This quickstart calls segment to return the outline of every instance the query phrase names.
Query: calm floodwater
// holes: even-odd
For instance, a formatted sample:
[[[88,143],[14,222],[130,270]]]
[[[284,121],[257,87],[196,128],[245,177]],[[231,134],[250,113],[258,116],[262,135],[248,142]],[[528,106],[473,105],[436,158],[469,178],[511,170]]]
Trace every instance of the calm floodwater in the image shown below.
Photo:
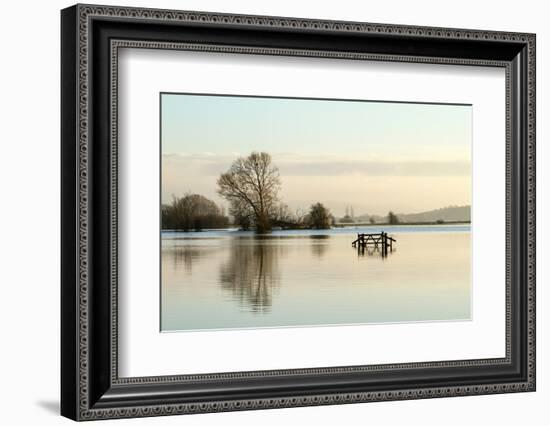
[[[376,251],[359,252],[350,246],[358,232],[380,232],[380,227],[346,228],[318,231],[277,231],[267,236],[257,236],[248,231],[162,232],[161,330],[167,331],[325,325],[339,324],[470,319],[471,293],[470,225],[443,226],[387,226],[382,229],[398,240],[394,249],[386,258]]]

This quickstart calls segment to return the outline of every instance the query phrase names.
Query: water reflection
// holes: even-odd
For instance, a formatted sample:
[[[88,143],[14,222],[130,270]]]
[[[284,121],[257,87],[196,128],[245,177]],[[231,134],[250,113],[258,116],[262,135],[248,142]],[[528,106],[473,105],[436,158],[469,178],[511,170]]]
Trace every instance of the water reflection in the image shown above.
[[[392,255],[396,248],[389,249],[385,250],[377,246],[359,246],[353,249],[357,251],[357,256],[359,257],[368,256],[372,257],[377,256],[381,257],[383,259],[387,257]]]
[[[183,266],[186,273],[190,274],[192,271],[193,264],[202,256],[200,248],[194,247],[185,246],[183,247],[179,247],[174,249],[172,253],[173,261],[173,267],[176,268]]]
[[[162,250],[161,330],[197,330],[385,322],[470,319],[470,233],[464,231],[403,233],[397,236],[399,250],[395,247],[384,257],[381,247],[350,248],[351,243],[356,236],[355,230],[345,234],[339,229],[329,235],[300,233],[263,236],[226,231],[186,235],[163,235]]]
[[[260,236],[248,238],[238,238],[231,241],[229,251],[229,259],[220,266],[219,281],[223,289],[230,291],[234,299],[250,306],[253,312],[269,312],[273,301],[273,290],[279,286],[281,279],[281,274],[277,258],[284,253],[284,248],[270,243],[270,239]]]
[[[174,270],[180,270],[183,266],[183,270],[188,274],[191,274],[194,266],[196,266],[202,261],[215,256],[219,249],[206,245],[199,245],[188,244],[184,245],[178,245],[169,249],[163,249],[162,255],[172,260],[170,261]]]
[[[311,252],[315,257],[322,258],[326,253],[329,246],[329,241],[330,235],[309,235],[310,242]]]

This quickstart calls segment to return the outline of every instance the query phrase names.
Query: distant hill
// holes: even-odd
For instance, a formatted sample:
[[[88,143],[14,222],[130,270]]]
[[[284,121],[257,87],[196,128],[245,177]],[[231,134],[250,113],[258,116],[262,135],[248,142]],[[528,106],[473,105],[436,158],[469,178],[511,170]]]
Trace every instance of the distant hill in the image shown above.
[[[401,222],[435,222],[439,220],[446,222],[457,222],[462,221],[469,222],[471,219],[471,210],[470,206],[450,206],[434,210],[419,213],[407,214],[398,214],[398,217]]]
[[[469,222],[471,219],[471,210],[470,206],[449,206],[443,208],[417,213],[412,213],[406,214],[402,213],[398,213],[397,216],[400,222],[408,223],[429,222],[435,222],[439,221],[448,222]],[[386,216],[362,214],[354,218],[354,223],[368,223],[372,217],[375,223],[384,223],[388,220]]]

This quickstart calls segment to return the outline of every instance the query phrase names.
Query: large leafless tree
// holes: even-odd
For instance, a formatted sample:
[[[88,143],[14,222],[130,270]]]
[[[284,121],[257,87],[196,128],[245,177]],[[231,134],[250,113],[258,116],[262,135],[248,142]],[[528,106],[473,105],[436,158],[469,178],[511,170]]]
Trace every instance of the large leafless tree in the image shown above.
[[[237,221],[244,223],[250,222],[254,223],[257,232],[261,233],[271,231],[271,217],[277,205],[278,194],[280,187],[280,179],[277,167],[272,164],[271,156],[264,152],[252,152],[248,157],[235,160],[227,172],[222,174],[217,181],[218,187],[218,193],[230,203],[230,211]]]

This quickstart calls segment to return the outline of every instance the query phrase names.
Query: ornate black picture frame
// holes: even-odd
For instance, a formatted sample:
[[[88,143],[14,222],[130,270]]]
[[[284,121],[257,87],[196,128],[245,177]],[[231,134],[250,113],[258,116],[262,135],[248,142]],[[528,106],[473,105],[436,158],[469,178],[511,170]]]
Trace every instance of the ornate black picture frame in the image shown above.
[[[529,391],[535,391],[535,34],[347,22],[84,5],[76,5],[61,12],[62,86],[62,185],[62,267],[61,300],[62,339],[61,414],[75,420],[85,420],[255,409]],[[403,364],[332,366],[323,368],[173,376],[122,378],[118,377],[117,278],[117,52],[120,47],[191,50],[346,59],[503,67],[506,71],[506,200],[506,354],[505,358]]]

